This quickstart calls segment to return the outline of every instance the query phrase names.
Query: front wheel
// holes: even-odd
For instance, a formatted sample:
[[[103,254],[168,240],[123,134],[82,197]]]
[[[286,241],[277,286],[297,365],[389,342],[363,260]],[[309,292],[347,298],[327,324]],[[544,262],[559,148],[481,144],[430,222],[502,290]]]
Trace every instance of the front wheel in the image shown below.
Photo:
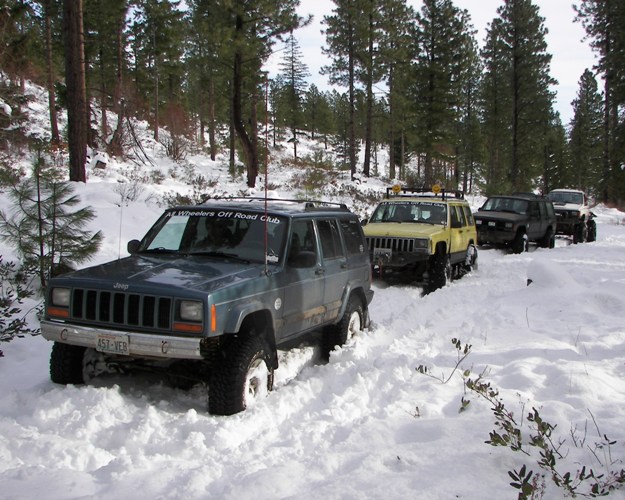
[[[450,256],[444,253],[438,253],[433,257],[433,261],[429,272],[428,293],[448,285],[446,284],[451,281],[452,271]]]
[[[92,348],[67,344],[58,342],[54,342],[52,349],[50,360],[50,375],[52,382],[60,384],[70,384],[79,385],[88,383],[93,379],[103,374],[112,373],[119,373],[119,369],[109,366],[106,356]]]
[[[511,245],[511,249],[513,253],[518,254],[522,253],[527,250],[527,235],[523,232],[518,232],[513,240]]]
[[[586,223],[582,221],[576,225],[574,229],[573,240],[573,244],[581,243],[585,242],[588,238],[587,229]]]
[[[50,362],[50,377],[53,382],[59,384],[85,384],[86,378],[84,373],[87,348],[58,342],[54,342],[51,353]]]
[[[269,355],[267,345],[260,336],[256,335],[235,338],[225,350],[223,358],[218,362],[210,377],[208,390],[209,394],[208,406],[210,414],[217,415],[230,415],[240,412],[253,405],[260,399],[266,397],[273,387],[273,371],[268,364]]]
[[[588,242],[592,242],[596,241],[597,232],[596,223],[595,221],[591,219],[587,223],[587,237],[586,241]]]

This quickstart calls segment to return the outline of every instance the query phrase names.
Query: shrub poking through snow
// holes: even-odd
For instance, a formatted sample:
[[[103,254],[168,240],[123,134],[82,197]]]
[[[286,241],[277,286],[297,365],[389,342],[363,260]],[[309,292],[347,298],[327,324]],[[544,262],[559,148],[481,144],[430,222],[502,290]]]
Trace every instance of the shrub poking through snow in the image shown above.
[[[542,498],[545,492],[545,476],[550,477],[554,484],[565,492],[566,496],[575,496],[591,497],[606,496],[620,488],[625,482],[625,469],[613,470],[614,465],[622,462],[612,458],[611,448],[617,443],[601,432],[593,415],[589,411],[600,440],[592,446],[586,444],[586,436],[579,438],[573,431],[571,435],[574,448],[588,448],[603,472],[599,473],[585,465],[573,472],[563,471],[558,461],[566,459],[568,451],[564,450],[566,439],[557,437],[554,433],[557,426],[546,421],[534,406],[527,416],[528,437],[523,434],[523,421],[517,422],[513,412],[506,407],[497,389],[485,380],[485,371],[472,379],[470,369],[461,371],[465,390],[487,400],[495,417],[495,429],[490,432],[486,443],[492,446],[502,446],[516,452],[520,452],[529,457],[533,457],[533,449],[537,449],[539,456],[536,460],[538,467],[543,470],[544,474],[536,474],[523,465],[517,470],[513,469],[507,473],[513,481],[509,484],[518,491],[518,500]],[[459,339],[453,338],[452,343],[457,351],[457,360],[449,377],[432,375],[427,367],[420,365],[416,371],[446,384],[471,352],[471,344],[463,345]],[[469,406],[470,400],[462,396],[460,412],[465,411]]]
[[[2,256],[0,256],[0,342],[8,342],[16,337],[22,337],[28,334],[37,334],[39,331],[29,328],[26,317],[27,313],[22,313],[22,306],[25,300],[34,294],[28,286],[29,274],[22,271],[17,271],[15,263],[11,262],[3,262]],[[0,349],[0,357],[3,355]]]

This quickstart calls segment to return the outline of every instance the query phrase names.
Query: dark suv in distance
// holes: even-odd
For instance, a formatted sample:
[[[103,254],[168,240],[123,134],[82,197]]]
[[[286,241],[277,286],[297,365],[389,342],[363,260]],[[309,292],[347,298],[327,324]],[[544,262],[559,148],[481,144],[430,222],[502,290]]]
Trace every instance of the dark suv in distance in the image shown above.
[[[516,194],[512,195],[501,195],[489,197],[480,209],[474,214],[477,228],[477,237],[479,246],[488,244],[508,247],[514,253],[520,253],[526,250],[528,243],[534,242],[545,248],[553,248],[555,244],[555,238],[557,221],[555,211],[552,203],[548,198],[532,194]]]
[[[42,336],[54,342],[50,363],[51,381],[63,384],[81,384],[102,373],[135,369],[164,371],[176,383],[189,386],[199,381],[208,383],[208,407],[211,414],[232,414],[241,411],[272,389],[274,370],[278,368],[278,350],[318,329],[325,354],[368,325],[368,305],[372,299],[370,259],[359,220],[346,206],[321,202],[232,198],[210,201],[198,206],[182,206],[166,210],[141,241],[133,240],[128,245],[129,257],[51,279],[47,290],[45,316],[41,323]]]

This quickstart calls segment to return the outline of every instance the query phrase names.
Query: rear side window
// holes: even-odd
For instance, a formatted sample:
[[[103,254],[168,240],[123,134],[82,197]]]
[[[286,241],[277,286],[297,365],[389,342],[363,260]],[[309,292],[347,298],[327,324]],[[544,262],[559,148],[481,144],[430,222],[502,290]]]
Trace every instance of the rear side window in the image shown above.
[[[531,201],[529,204],[529,215],[532,217],[539,217],[540,213],[539,204],[536,202]]]
[[[450,212],[452,224],[459,224],[460,226],[461,227],[466,225],[466,223],[460,207],[449,205]]]
[[[344,238],[348,254],[360,254],[364,253],[364,246],[361,226],[357,220],[346,220],[342,219],[340,223]]]
[[[467,221],[468,221],[468,225],[474,225],[474,220],[473,215],[469,206],[462,206],[463,210]]]
[[[341,241],[338,226],[336,220],[321,220],[317,222],[321,244],[322,251],[324,259],[330,259],[339,257],[343,255]]]

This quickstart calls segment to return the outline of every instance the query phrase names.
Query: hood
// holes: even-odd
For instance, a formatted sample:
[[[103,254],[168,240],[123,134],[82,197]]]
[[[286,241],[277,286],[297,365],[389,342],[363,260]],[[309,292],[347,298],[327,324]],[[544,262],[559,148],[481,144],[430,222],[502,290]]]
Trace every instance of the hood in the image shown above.
[[[135,255],[123,259],[69,273],[54,279],[53,284],[88,288],[107,289],[133,292],[163,293],[162,289],[166,289],[168,294],[172,294],[172,288],[186,291],[193,290],[207,293],[257,277],[264,271],[264,264],[252,264],[235,262],[224,259],[216,259],[199,256],[155,256]]]
[[[413,222],[405,222],[401,223],[395,222],[387,222],[383,223],[370,223],[363,227],[365,236],[376,237],[422,238],[431,238],[432,236],[445,231],[446,226],[438,224],[432,224]]]
[[[485,221],[492,220],[517,223],[515,222],[526,220],[528,216],[524,214],[513,213],[509,212],[497,211],[484,211],[478,210],[474,215],[474,219]]]

